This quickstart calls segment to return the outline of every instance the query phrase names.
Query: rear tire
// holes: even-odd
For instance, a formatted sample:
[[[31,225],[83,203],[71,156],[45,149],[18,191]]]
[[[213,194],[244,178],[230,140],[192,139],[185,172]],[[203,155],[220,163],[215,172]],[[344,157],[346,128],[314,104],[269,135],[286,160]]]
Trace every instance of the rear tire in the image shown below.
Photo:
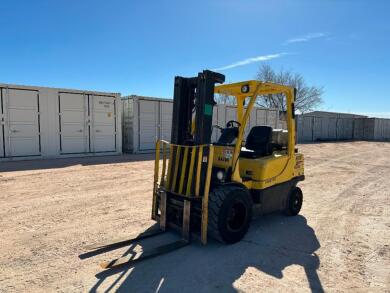
[[[301,209],[303,201],[303,195],[302,190],[298,187],[294,187],[290,192],[288,197],[287,200],[286,207],[284,211],[285,214],[289,216],[294,216],[298,215]]]
[[[240,241],[244,236],[248,230],[252,216],[252,199],[247,189],[243,187],[231,185],[223,185],[215,188],[209,195],[209,208],[208,231],[209,236],[220,242],[233,243]]]

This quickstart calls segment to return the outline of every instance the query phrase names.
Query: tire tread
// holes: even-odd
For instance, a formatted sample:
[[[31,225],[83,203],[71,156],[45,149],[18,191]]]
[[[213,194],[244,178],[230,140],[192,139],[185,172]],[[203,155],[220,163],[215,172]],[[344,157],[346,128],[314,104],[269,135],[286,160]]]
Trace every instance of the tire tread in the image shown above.
[[[224,185],[220,187],[217,187],[210,193],[209,198],[209,203],[208,210],[209,208],[208,230],[208,235],[212,238],[220,242],[225,243],[220,233],[218,225],[219,213],[223,203],[229,194],[237,190],[242,190],[242,187],[234,185]]]

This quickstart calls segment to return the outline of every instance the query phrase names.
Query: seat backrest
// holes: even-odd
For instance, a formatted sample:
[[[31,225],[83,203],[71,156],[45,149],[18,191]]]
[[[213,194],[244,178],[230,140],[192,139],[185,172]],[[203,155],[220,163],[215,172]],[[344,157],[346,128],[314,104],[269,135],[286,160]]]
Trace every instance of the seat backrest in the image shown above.
[[[217,143],[217,144],[224,145],[232,144],[234,140],[238,137],[238,133],[239,133],[238,127],[232,127],[228,128],[224,128],[222,131],[221,135],[218,140]]]
[[[266,126],[254,126],[250,131],[247,138],[245,146],[248,149],[266,155],[270,152],[271,148],[272,136],[272,127]]]

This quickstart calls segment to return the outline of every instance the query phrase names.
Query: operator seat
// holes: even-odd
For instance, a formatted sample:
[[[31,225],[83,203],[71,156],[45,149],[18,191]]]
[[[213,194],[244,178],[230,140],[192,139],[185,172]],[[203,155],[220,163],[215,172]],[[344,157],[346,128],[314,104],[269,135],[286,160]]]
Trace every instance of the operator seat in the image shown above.
[[[245,148],[242,149],[240,153],[240,157],[245,158],[257,158],[270,155],[272,154],[272,127],[266,126],[254,126],[250,131],[246,141]]]

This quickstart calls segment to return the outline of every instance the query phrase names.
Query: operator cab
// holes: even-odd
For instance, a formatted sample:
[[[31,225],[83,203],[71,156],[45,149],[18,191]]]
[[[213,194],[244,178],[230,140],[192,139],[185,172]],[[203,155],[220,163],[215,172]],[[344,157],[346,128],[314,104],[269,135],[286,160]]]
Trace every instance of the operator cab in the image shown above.
[[[274,151],[281,151],[287,149],[288,138],[288,134],[287,130],[279,129],[273,129],[272,127],[263,125],[252,127],[247,137],[244,145],[241,149],[240,156],[242,158],[249,158],[253,159],[272,155]],[[221,134],[217,141],[213,144],[219,146],[234,146],[239,133],[239,127],[241,126],[239,122],[232,120],[227,123],[225,128],[215,125],[214,127],[220,130]]]

